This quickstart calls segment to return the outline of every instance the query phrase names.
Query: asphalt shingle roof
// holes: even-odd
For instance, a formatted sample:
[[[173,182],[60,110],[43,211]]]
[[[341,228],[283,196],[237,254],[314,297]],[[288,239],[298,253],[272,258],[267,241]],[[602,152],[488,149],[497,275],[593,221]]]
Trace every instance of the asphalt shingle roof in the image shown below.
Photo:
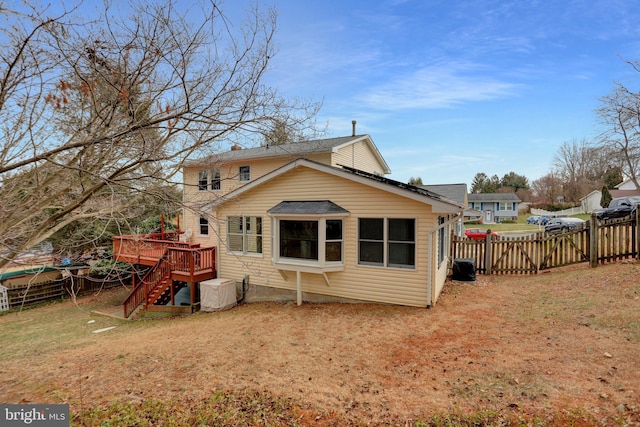
[[[468,200],[471,204],[471,202],[519,202],[521,201],[515,193],[469,193],[468,196]]]

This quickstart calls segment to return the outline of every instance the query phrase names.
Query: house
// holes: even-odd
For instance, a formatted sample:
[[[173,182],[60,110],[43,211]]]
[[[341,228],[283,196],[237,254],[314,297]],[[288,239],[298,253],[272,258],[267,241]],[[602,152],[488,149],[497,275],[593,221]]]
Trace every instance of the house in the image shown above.
[[[639,196],[640,194],[640,190],[637,189],[634,183],[631,179],[628,179],[615,186],[615,188],[610,190],[610,195],[611,193],[612,198],[624,197]]]
[[[602,208],[600,204],[602,197],[602,192],[599,190],[593,190],[588,194],[580,199],[582,211],[586,213],[590,213],[597,209],[601,209]]]
[[[391,171],[370,137],[354,134],[350,136],[247,149],[233,148],[229,151],[187,163],[184,168],[185,192],[184,228],[193,230],[191,240],[198,244],[217,247],[218,277],[250,282],[247,300],[282,298],[321,300],[333,298],[422,306],[432,306],[441,292],[448,270],[449,238],[452,226],[461,216],[464,204],[428,190],[384,178]]]
[[[471,193],[467,195],[470,209],[482,212],[482,219],[484,223],[498,223],[506,220],[517,221],[520,200],[515,193]]]

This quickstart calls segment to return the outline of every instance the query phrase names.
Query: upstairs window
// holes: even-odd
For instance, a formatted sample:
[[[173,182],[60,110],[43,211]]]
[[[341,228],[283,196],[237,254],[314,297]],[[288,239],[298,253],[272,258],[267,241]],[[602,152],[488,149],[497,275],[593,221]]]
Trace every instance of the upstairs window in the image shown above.
[[[210,186],[210,187],[212,191],[216,191],[221,189],[221,176],[219,168],[212,171]]]
[[[213,191],[220,190],[221,186],[221,177],[219,168],[212,170],[198,170],[198,191],[205,191],[209,189]]]
[[[501,211],[508,211],[513,210],[513,203],[511,202],[500,202],[498,205],[498,210]]]
[[[208,186],[208,171],[206,170],[200,170],[198,173],[198,190],[201,191],[206,191]]]
[[[248,166],[240,166],[239,169],[239,181],[242,182],[247,182],[251,180],[251,177],[250,166],[246,165]]]

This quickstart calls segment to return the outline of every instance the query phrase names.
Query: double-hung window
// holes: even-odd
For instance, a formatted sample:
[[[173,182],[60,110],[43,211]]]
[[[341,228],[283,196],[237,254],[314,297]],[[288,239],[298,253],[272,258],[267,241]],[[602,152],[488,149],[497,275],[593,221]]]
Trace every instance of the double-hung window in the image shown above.
[[[231,216],[227,218],[227,242],[229,251],[245,254],[262,254],[262,217],[250,216]]]
[[[206,170],[199,170],[198,173],[198,190],[201,191],[206,191],[208,186],[208,171]]]
[[[251,180],[251,173],[250,166],[246,165],[247,166],[240,166],[239,169],[238,178],[240,182],[247,182]]]
[[[214,169],[212,170],[198,170],[198,191],[205,191],[209,189],[213,191],[221,190],[221,177],[219,169]]]
[[[221,189],[221,176],[220,171],[219,169],[215,169],[211,171],[211,175],[210,188],[212,191],[216,191]]]
[[[506,211],[513,210],[513,203],[511,202],[499,202],[498,206],[498,210],[501,211]]]
[[[199,219],[199,235],[204,236],[208,236],[209,234],[209,223],[207,218],[203,216],[202,215]]]
[[[358,264],[365,265],[399,268],[415,269],[415,219],[393,218],[358,218]]]

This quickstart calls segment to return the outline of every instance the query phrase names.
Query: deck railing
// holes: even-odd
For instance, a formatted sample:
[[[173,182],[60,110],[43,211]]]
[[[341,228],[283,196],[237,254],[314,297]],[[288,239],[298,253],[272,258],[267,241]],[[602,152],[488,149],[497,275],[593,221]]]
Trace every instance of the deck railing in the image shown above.
[[[144,302],[146,304],[147,297],[154,287],[164,279],[168,279],[170,275],[170,270],[166,255],[157,260],[157,265],[150,269],[137,284],[123,303],[124,313],[124,317],[127,318],[133,313],[138,306]]]
[[[141,264],[152,265],[165,254],[170,247],[179,247],[188,248],[199,247],[199,244],[194,244],[180,241],[180,233],[174,232],[169,233],[160,233],[141,235],[135,235],[113,236],[113,254],[116,259],[127,262]]]
[[[142,235],[113,236],[113,252],[116,259],[134,264],[142,264],[152,267],[136,285],[124,303],[124,314],[127,319],[141,303],[154,303],[146,300],[157,285],[161,285],[165,280],[176,280],[193,283],[215,277],[216,268],[215,261],[216,254],[215,247],[201,247],[197,244],[180,241],[180,233],[173,232]]]

